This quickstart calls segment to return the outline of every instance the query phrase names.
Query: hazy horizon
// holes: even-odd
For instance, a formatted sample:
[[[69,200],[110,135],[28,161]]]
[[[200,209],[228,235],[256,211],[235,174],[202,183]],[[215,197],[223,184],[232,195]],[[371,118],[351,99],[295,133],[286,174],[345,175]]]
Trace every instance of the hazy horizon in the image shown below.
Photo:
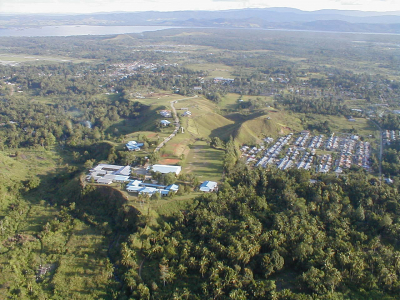
[[[207,0],[200,2],[189,2],[181,0],[171,0],[167,1],[159,0],[140,1],[131,2],[124,0],[108,1],[110,0],[90,0],[86,1],[72,0],[2,0],[0,4],[0,13],[5,14],[76,14],[99,13],[110,13],[133,12],[155,11],[159,12],[166,11],[188,11],[209,10],[214,11],[253,8],[288,8],[299,9],[305,11],[313,11],[334,9],[337,10],[354,10],[368,12],[389,13],[400,12],[400,2],[392,0],[369,0],[365,1],[351,0],[347,1],[341,0],[332,0],[310,1],[302,3],[294,0],[273,0],[269,1],[263,0],[249,0],[245,1],[227,0]]]

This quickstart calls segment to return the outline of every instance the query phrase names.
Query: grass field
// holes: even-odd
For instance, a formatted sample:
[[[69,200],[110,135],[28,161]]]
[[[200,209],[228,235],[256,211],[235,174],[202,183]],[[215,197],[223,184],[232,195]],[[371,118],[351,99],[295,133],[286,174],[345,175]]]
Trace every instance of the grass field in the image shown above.
[[[153,108],[164,106],[167,108],[165,109],[170,109],[170,102],[176,100],[180,99],[185,98],[184,96],[166,91],[157,91],[159,92],[144,95],[145,98],[132,98],[133,101],[137,101],[146,105],[148,105],[152,107]]]
[[[366,137],[372,134],[377,134],[377,128],[370,122],[364,118],[355,118],[355,122],[349,122],[346,117],[340,116],[335,116],[315,115],[311,115],[313,116],[308,116],[307,121],[308,123],[328,121],[331,129],[334,132],[341,133],[345,133],[352,132],[359,135]]]
[[[260,98],[271,106],[273,103],[273,98],[271,97],[261,96],[257,96],[241,95],[233,93],[227,93],[221,100],[218,104],[218,106],[221,110],[229,112],[232,111],[237,111],[239,108],[239,101],[237,100],[241,99],[245,101],[252,99]]]
[[[187,156],[183,170],[184,173],[191,173],[197,176],[202,181],[209,180],[218,181],[222,179],[222,178],[224,151],[211,148],[207,143],[202,141],[199,141],[190,146],[190,150]]]
[[[10,65],[14,64],[23,63],[41,63],[66,62],[72,62],[76,63],[87,62],[93,61],[94,60],[84,59],[86,60],[68,57],[46,56],[42,56],[26,54],[16,54],[4,53],[0,53],[0,64]]]
[[[207,78],[222,77],[228,78],[232,76],[233,68],[229,66],[222,64],[213,64],[205,63],[203,64],[191,64],[185,65],[186,68],[197,71],[206,71],[208,74]]]

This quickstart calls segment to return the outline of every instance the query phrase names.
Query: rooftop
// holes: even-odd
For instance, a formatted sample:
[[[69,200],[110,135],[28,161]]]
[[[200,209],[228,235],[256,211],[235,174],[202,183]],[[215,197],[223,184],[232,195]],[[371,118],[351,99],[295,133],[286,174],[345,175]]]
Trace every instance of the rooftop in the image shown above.
[[[172,173],[174,173],[178,176],[182,169],[181,166],[162,165],[153,165],[151,168],[151,170],[155,172],[159,172],[163,174]]]

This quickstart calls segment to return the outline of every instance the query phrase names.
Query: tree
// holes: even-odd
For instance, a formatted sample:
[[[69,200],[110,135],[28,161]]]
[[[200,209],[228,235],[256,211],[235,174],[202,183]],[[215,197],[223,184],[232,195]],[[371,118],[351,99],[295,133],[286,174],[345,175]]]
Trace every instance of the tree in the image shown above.
[[[167,185],[167,186],[175,183],[176,179],[175,173],[172,172],[165,174],[163,177],[164,184]]]
[[[169,273],[169,269],[168,265],[164,264],[159,264],[160,276],[161,281],[163,281],[163,285],[165,286],[167,281],[168,281],[170,275]]]

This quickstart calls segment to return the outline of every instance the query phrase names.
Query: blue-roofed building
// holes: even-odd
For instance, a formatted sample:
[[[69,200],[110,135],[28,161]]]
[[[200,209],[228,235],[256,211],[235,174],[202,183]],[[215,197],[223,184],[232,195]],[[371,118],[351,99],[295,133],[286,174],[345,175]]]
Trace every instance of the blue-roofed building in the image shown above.
[[[218,186],[217,182],[209,181],[204,181],[200,186],[199,190],[203,192],[209,192],[218,191]]]
[[[144,143],[138,143],[135,141],[129,141],[126,145],[127,149],[130,151],[137,151],[141,150],[141,147],[143,147]]]
[[[138,180],[131,180],[127,185],[126,190],[129,192],[140,194],[147,194],[151,196],[152,195],[157,192],[161,194],[163,196],[168,196],[170,192],[171,192],[175,193],[179,188],[179,186],[174,184],[167,186],[158,185],[147,183],[143,183],[142,181]]]
[[[167,120],[161,120],[160,122],[162,126],[166,126],[165,127],[170,125],[172,123]]]
[[[145,194],[150,195],[150,196],[159,191],[158,189],[150,187],[145,187],[137,193],[141,194]]]
[[[163,189],[164,190],[160,190],[161,195],[164,196],[168,196],[170,192],[169,190]]]
[[[177,192],[179,190],[179,186],[175,184],[173,184],[168,186],[164,189],[166,190],[173,191],[173,192]]]

